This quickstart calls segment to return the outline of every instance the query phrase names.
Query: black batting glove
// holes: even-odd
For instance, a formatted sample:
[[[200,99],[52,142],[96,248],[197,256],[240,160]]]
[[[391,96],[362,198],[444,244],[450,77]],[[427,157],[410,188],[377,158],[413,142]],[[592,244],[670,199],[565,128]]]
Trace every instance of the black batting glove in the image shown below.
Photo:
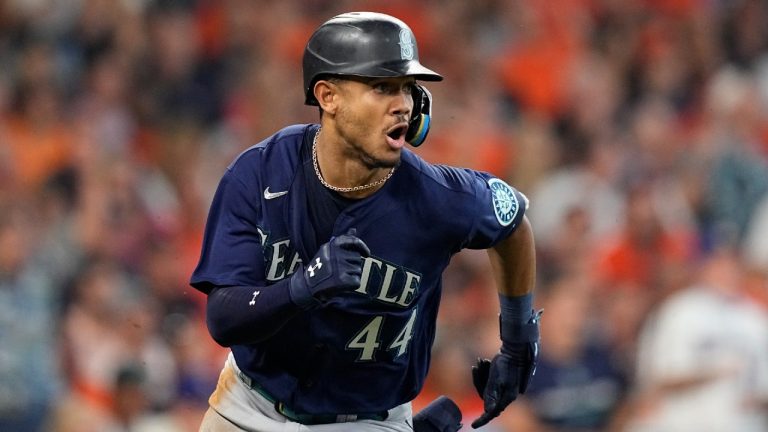
[[[472,427],[476,429],[483,426],[496,417],[512,402],[521,394],[525,393],[535,371],[539,348],[539,322],[541,311],[533,313],[526,324],[510,324],[500,319],[502,346],[500,351],[492,360],[484,359],[478,359],[477,363],[472,369],[473,383],[484,402],[484,413],[472,423]]]
[[[333,238],[328,242],[322,245],[310,262],[301,266],[292,276],[289,286],[289,293],[292,301],[301,308],[307,310],[318,306],[337,293],[357,289],[361,282],[361,278],[363,257],[368,257],[371,253],[367,246],[360,238],[356,237],[356,231],[353,227],[346,234]]]

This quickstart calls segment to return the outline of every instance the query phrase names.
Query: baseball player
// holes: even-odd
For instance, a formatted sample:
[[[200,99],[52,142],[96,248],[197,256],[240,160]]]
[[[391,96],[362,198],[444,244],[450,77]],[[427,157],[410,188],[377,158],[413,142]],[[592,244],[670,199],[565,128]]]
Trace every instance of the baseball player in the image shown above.
[[[214,341],[231,349],[200,430],[208,431],[457,431],[460,427],[460,411],[448,398],[440,398],[419,414],[412,415],[410,401],[419,394],[428,370],[441,292],[441,275],[452,256],[464,248],[488,249],[499,291],[501,351],[491,360],[479,360],[472,371],[475,384],[484,401],[485,412],[471,424],[477,428],[493,419],[526,388],[533,373],[538,350],[538,314],[531,309],[535,268],[533,236],[525,214],[528,199],[503,181],[483,172],[426,163],[405,146],[422,144],[430,127],[431,94],[416,81],[440,81],[443,77],[420,64],[416,42],[411,29],[400,20],[384,14],[363,12],[338,15],[321,25],[306,44],[303,60],[305,104],[319,106],[320,123],[288,126],[240,154],[225,171],[210,208],[200,260],[190,284],[207,294],[207,323]]]

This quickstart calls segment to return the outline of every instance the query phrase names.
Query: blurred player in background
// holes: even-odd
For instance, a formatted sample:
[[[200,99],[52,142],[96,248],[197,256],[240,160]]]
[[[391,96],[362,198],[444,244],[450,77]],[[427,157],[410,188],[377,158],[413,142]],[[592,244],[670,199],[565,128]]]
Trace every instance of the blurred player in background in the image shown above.
[[[471,424],[477,429],[497,416],[526,389],[534,371],[538,348],[538,316],[531,307],[535,275],[534,241],[526,213],[527,198],[501,180],[483,172],[428,164],[405,147],[421,145],[430,127],[431,94],[416,81],[440,81],[443,77],[420,64],[415,38],[406,23],[388,15],[364,12],[339,15],[319,26],[306,45],[303,62],[305,103],[320,107],[320,124],[289,126],[242,153],[229,166],[220,183],[210,209],[200,261],[191,278],[191,285],[207,294],[207,323],[213,339],[231,349],[200,430],[295,431],[457,431],[461,417],[456,406],[442,400],[413,417],[410,401],[419,394],[427,374],[441,292],[441,275],[454,254],[465,248],[488,249],[499,293],[501,350],[492,360],[480,360],[472,370],[473,380],[484,401],[484,413]]]
[[[744,270],[733,249],[722,247],[704,260],[698,279],[690,285],[673,294],[660,303],[646,322],[640,338],[637,369],[638,395],[638,413],[626,430],[633,432],[646,432],[666,430],[729,431],[752,432],[766,431],[768,426],[768,315],[746,295]]]

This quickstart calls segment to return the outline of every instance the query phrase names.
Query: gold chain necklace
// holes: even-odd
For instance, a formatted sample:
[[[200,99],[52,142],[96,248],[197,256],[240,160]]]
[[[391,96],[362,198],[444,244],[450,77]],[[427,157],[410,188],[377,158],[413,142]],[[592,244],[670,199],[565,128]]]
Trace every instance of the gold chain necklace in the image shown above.
[[[317,177],[321,184],[327,188],[334,191],[344,193],[353,192],[372,188],[380,185],[386,182],[394,173],[396,167],[392,167],[388,174],[384,177],[374,182],[364,185],[349,187],[339,187],[331,185],[325,181],[320,171],[317,156],[317,141],[321,131],[321,127],[316,133],[313,140],[312,151],[313,166]]]

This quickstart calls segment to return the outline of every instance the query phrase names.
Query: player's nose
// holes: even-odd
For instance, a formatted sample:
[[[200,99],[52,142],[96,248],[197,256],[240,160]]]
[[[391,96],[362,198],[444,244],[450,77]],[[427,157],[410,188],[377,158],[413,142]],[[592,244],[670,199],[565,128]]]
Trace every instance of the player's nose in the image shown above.
[[[413,99],[411,93],[408,89],[403,89],[393,96],[393,100],[391,106],[391,114],[398,116],[410,116],[413,106]]]

